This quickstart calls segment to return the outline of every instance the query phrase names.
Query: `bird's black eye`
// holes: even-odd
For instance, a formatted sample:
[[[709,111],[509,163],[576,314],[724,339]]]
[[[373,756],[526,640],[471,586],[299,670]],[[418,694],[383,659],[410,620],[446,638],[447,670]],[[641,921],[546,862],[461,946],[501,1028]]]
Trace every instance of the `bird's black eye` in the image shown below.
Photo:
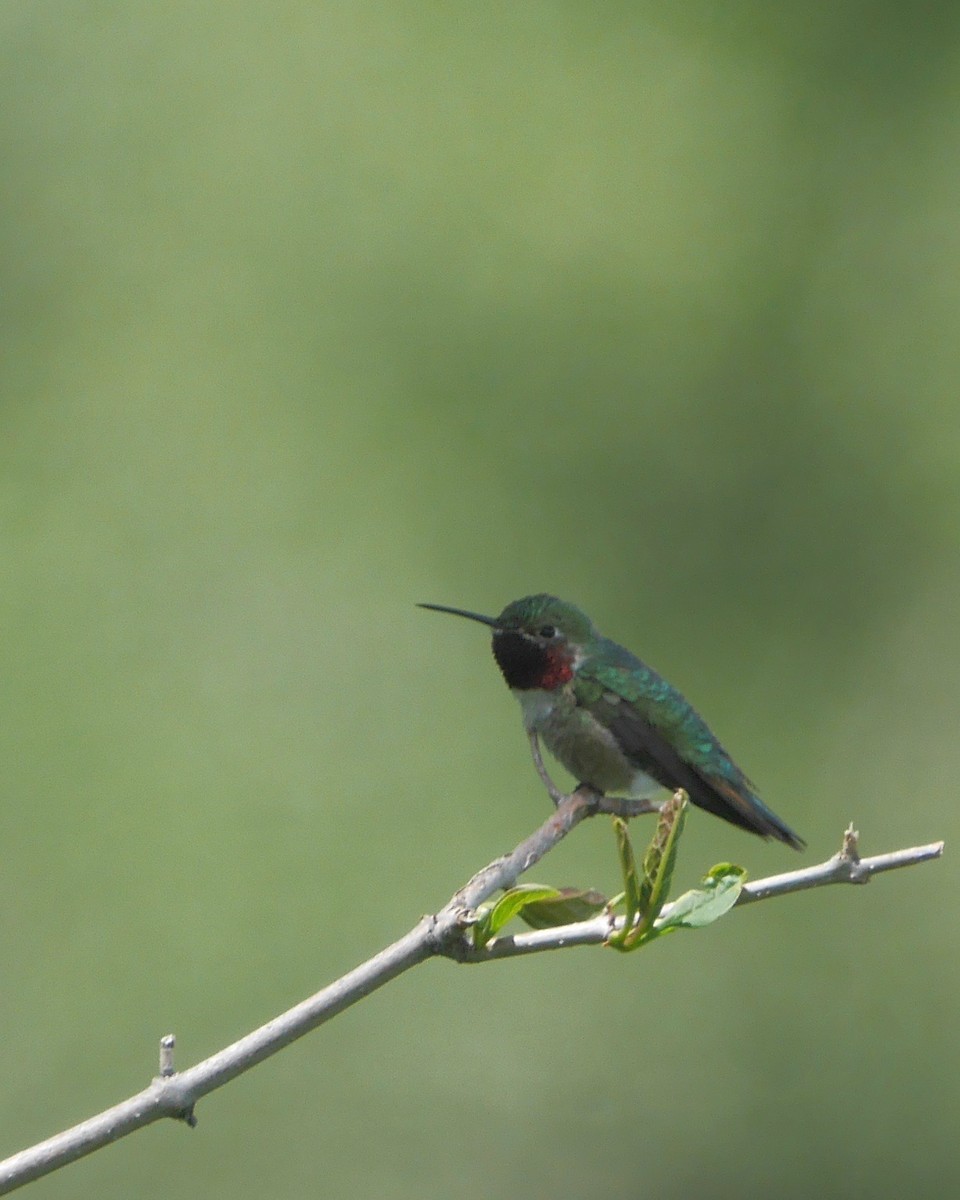
[[[538,635],[546,639],[552,639],[557,633],[555,626],[547,624],[538,629]]]

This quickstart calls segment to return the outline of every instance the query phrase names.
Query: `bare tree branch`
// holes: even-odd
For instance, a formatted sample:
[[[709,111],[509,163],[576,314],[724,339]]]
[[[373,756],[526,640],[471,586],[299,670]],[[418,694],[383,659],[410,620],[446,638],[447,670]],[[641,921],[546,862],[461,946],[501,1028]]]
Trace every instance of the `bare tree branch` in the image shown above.
[[[195,1124],[194,1107],[198,1100],[328,1020],[415,965],[437,955],[474,963],[604,940],[615,926],[609,916],[559,928],[496,938],[482,950],[474,949],[468,933],[475,909],[498,890],[509,887],[585,818],[604,812],[627,817],[649,808],[646,804],[603,797],[583,787],[560,801],[556,810],[538,830],[510,852],[481,869],[436,915],[425,917],[404,936],[321,991],[227,1047],[183,1072],[173,1071],[173,1035],[161,1039],[160,1073],[143,1091],[81,1123],[0,1162],[0,1195],[11,1191],[165,1116]],[[875,873],[940,857],[943,842],[861,860],[858,855],[856,834],[848,829],[842,852],[822,864],[747,884],[738,905],[828,883],[868,881]]]
[[[734,907],[817,887],[841,883],[866,884],[876,874],[942,857],[943,841],[862,859],[857,852],[858,834],[849,828],[844,836],[844,846],[836,855],[820,864],[746,883]],[[497,937],[482,948],[471,948],[462,960],[472,962],[514,957],[573,946],[603,944],[613,932],[623,928],[623,917],[601,916],[568,925]],[[660,926],[668,921],[674,905],[666,904],[655,925]]]

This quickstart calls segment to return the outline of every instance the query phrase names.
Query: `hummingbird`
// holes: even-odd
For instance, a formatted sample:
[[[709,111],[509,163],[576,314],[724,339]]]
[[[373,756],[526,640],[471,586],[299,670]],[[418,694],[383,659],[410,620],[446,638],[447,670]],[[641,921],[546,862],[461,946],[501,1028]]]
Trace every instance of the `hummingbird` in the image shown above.
[[[600,634],[587,615],[574,605],[542,592],[509,603],[496,618],[437,604],[420,604],[425,609],[459,616],[491,627],[493,654],[507,684],[519,702],[534,764],[555,804],[564,798],[545,768],[538,743],[541,737],[552,754],[578,781],[598,791],[649,801],[662,789],[684,789],[695,805],[761,837],[776,839],[799,850],[806,844],[762,802],[749,779],[732,759],[700,715],[678,690],[624,647]]]

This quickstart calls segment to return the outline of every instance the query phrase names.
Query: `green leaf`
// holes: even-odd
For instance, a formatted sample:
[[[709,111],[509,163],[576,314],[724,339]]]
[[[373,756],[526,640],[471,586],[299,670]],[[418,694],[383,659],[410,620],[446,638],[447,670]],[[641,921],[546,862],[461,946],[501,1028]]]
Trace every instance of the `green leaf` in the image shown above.
[[[616,949],[627,951],[637,948],[656,936],[655,921],[667,900],[674,870],[688,802],[686,793],[678,791],[662,807],[656,830],[642,861],[642,878],[638,884],[632,851],[624,822],[615,823],[625,887],[625,910],[622,928],[610,937],[607,944]]]
[[[480,918],[472,925],[472,934],[474,945],[478,948],[483,948],[512,918],[520,913],[528,904],[540,901],[555,900],[561,895],[558,889],[544,885],[524,884],[509,889],[490,907],[481,911]]]
[[[684,827],[688,801],[686,793],[678,790],[664,805],[658,823],[657,829],[643,860],[644,881],[642,891],[644,902],[642,910],[642,922],[646,929],[651,929],[666,902],[674,873],[680,837]]]
[[[589,919],[605,909],[608,903],[607,898],[597,891],[571,888],[556,889],[556,899],[531,900],[517,914],[525,923],[535,929],[551,928]]]
[[[666,918],[657,924],[656,935],[679,929],[701,928],[716,921],[733,907],[740,895],[747,873],[743,868],[729,863],[715,865],[704,878],[700,887],[691,890],[678,897]]]
[[[624,886],[623,901],[625,908],[622,929],[608,937],[608,944],[618,949],[625,949],[625,940],[641,909],[642,900],[635,859],[626,821],[618,817],[613,817],[613,825]]]

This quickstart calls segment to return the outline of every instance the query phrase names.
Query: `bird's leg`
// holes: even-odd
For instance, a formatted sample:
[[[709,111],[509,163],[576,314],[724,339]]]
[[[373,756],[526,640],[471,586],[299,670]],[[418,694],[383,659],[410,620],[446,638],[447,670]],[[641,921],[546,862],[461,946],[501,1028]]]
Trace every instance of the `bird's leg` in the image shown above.
[[[567,797],[554,783],[548,773],[543,761],[536,732],[529,731],[528,736],[532,758],[537,772],[545,786],[555,806],[559,806]]]

